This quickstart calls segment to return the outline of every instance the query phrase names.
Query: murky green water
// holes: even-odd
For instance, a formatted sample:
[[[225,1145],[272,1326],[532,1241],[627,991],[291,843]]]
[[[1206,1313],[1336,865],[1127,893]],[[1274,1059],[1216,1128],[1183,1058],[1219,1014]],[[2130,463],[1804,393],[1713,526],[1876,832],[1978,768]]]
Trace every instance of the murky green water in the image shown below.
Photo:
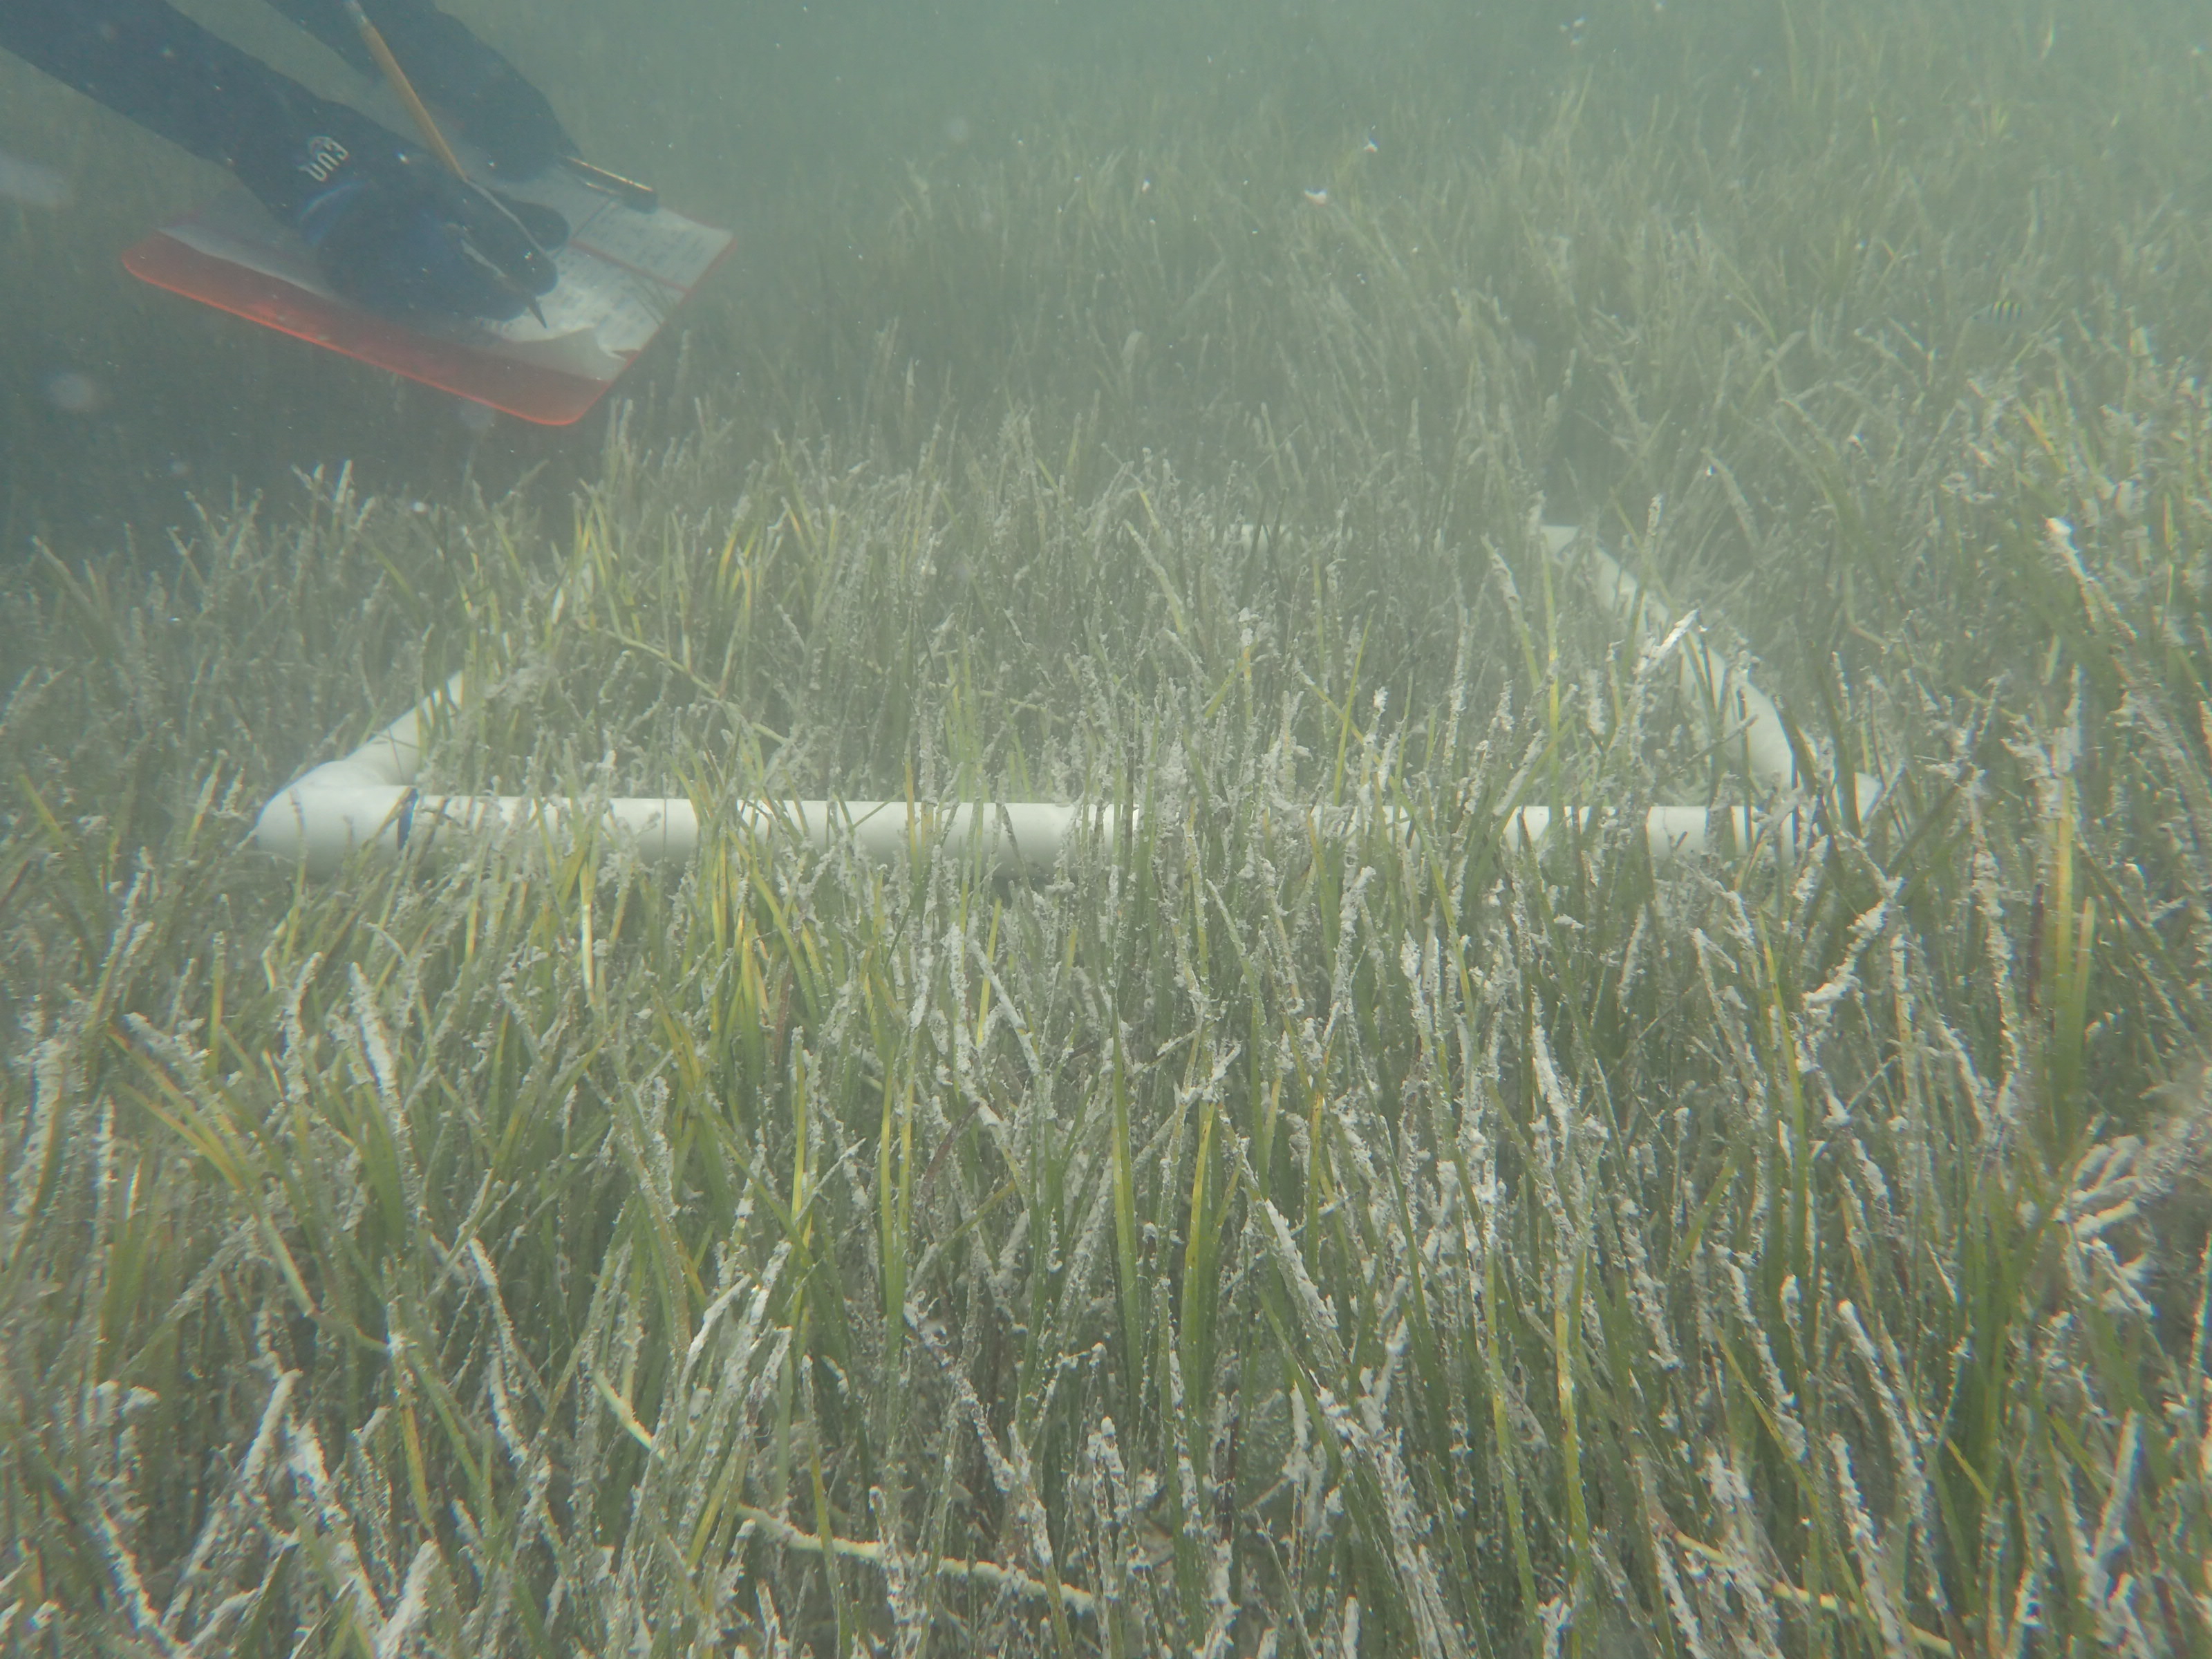
[[[1302,163],[1319,189],[1346,143],[1401,142],[1393,123],[1413,109],[1445,122],[1426,134],[1472,148],[1516,122],[1540,122],[1547,104],[1595,60],[1640,53],[1664,75],[1698,20],[1628,8],[1577,21],[1579,10],[1438,6],[895,4],[590,6],[559,0],[548,5],[478,4],[459,12],[541,83],[592,155],[659,185],[672,205],[738,232],[736,254],[682,320],[695,354],[691,394],[765,358],[790,365],[784,389],[834,410],[851,388],[838,379],[836,350],[897,320],[897,296],[871,288],[866,245],[917,187],[942,191],[1076,130],[1101,161],[1222,141],[1265,122],[1279,149],[1249,202],[1255,216],[1274,214]],[[38,535],[77,556],[175,520],[187,490],[219,499],[284,483],[293,470],[348,460],[382,489],[436,495],[459,489],[465,470],[496,491],[533,467],[551,490],[590,475],[602,424],[561,434],[501,428],[478,441],[442,399],[145,289],[118,266],[119,249],[224,185],[223,177],[11,60],[0,61],[0,149],[58,171],[73,197],[58,210],[0,200],[0,260],[10,293],[0,327],[0,522],[11,553]],[[344,67],[252,0],[201,6],[204,19],[325,92],[356,92]],[[673,340],[641,365],[624,392],[649,401],[672,380]],[[927,370],[961,372],[940,341],[921,339]],[[1708,43],[1724,53],[1755,53],[1758,40],[1729,30]],[[1418,178],[1419,157],[1392,155],[1400,179]],[[999,226],[986,234],[1021,237],[1041,228]]]
[[[0,150],[47,169],[0,210],[0,1647],[272,1651],[1519,1653],[2203,1651],[2207,1614],[2212,994],[2212,17],[2201,4],[1706,0],[1577,4],[485,4],[464,11],[549,92],[592,155],[737,234],[736,252],[600,411],[568,432],[527,428],[140,287],[117,252],[224,180],[13,63],[0,63]],[[590,811],[308,880],[254,847],[256,814],[305,765],[345,752],[460,668],[469,696],[433,733],[423,788],[685,796],[705,827],[694,866],[648,868]],[[769,832],[740,802],[1085,802],[1115,825],[1019,881],[914,838],[885,865]],[[207,15],[301,75],[343,81],[251,0]],[[1775,697],[1761,765],[1722,672]],[[1653,844],[1651,807],[1697,821],[1703,854]]]
[[[947,191],[1028,147],[1076,142],[1103,161],[1228,145],[1260,169],[1243,207],[1261,225],[1339,173],[1344,150],[1371,136],[1384,151],[1381,188],[1418,200],[1431,179],[1509,135],[1529,137],[1573,95],[1613,104],[1695,100],[1719,123],[1748,118],[1793,145],[1790,103],[1793,31],[1812,37],[1835,21],[1820,9],[1757,3],[1382,4],[816,4],[521,7],[493,0],[460,11],[545,88],[591,155],[660,185],[672,205],[737,230],[737,253],[683,319],[695,369],[683,395],[721,389],[744,364],[778,363],[778,398],[809,401],[835,422],[841,349],[902,321],[925,374],[996,373],[869,280],[869,244],[918,189]],[[13,62],[0,63],[0,148],[58,171],[74,194],[60,210],[0,201],[0,258],[10,297],[0,320],[0,544],[16,553],[35,535],[81,554],[174,520],[188,489],[221,499],[343,459],[392,491],[448,495],[466,471],[496,491],[533,468],[546,489],[589,476],[600,431],[469,433],[442,400],[143,289],[117,266],[119,248],[222,185],[222,177]],[[2081,128],[2085,110],[2043,107],[2076,91],[2086,106],[2124,92],[2124,63],[2186,59],[2204,32],[2186,6],[1943,9],[1943,20],[1877,7],[1850,24],[1871,48],[1911,33],[1970,79],[2002,58],[2041,71],[1997,118],[2012,124],[1993,155],[1990,190],[2016,198],[1968,233],[2002,238],[1977,251],[1995,298],[2035,220],[2074,211],[2049,123]],[[2201,100],[2113,109],[2111,143],[2142,149],[2124,194],[2094,204],[2118,222],[2154,199],[2185,212],[2205,189]],[[205,20],[328,92],[347,89],[348,71],[252,0],[210,1]],[[624,393],[650,404],[672,380],[674,340],[641,363]],[[1862,117],[1897,126],[1937,113],[1906,106]],[[1204,439],[1156,419],[1146,441]],[[1516,324],[1534,342],[1561,322],[1532,316]],[[2003,152],[2038,157],[2027,179]],[[1408,139],[1450,154],[1406,154]],[[1041,226],[983,232],[1023,239]]]

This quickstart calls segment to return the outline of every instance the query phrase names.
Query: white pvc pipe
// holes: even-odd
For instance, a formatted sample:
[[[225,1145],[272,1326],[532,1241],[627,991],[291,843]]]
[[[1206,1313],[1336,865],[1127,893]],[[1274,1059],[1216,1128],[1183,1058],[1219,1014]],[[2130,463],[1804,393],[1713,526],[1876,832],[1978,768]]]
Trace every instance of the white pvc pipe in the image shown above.
[[[1683,694],[1691,701],[1709,706],[1728,726],[1728,735],[1744,743],[1751,776],[1765,789],[1789,789],[1797,783],[1796,757],[1778,708],[1730,665],[1715,659],[1695,629],[1686,630],[1677,645]],[[1597,592],[1637,631],[1662,636],[1669,623],[1658,602],[1591,538],[1583,544]],[[1565,555],[1582,534],[1577,527],[1548,525],[1541,527],[1548,549],[1556,558]]]
[[[1724,727],[1716,737],[1721,744],[1741,742],[1750,777],[1764,789],[1778,793],[1796,790],[1802,783],[1786,725],[1777,706],[1736,669],[1715,659],[1695,629],[1686,629],[1676,644],[1684,696],[1711,709]],[[1658,636],[1669,626],[1664,611],[1652,596],[1591,538],[1583,543],[1595,589],[1637,632]],[[1705,808],[1653,808],[1650,830],[1654,851],[1679,839],[1683,851],[1701,850],[1705,843]],[[1577,526],[1542,526],[1547,549],[1556,558],[1564,556],[1583,536]],[[1860,814],[1870,812],[1882,789],[1880,781],[1863,772],[1854,775]],[[1750,845],[1754,819],[1747,809],[1732,808],[1720,814],[1735,814],[1733,830],[1738,846]],[[1787,822],[1778,826],[1785,854],[1796,845]],[[1546,809],[1528,808],[1520,815],[1525,829],[1528,813],[1549,814]]]
[[[348,756],[313,768],[270,800],[258,817],[254,839],[259,847],[319,875],[331,873],[355,850],[370,848],[391,856],[404,848],[532,827],[562,835],[580,810],[573,800],[556,798],[428,794],[416,789],[424,725],[440,706],[458,707],[465,688],[459,678]],[[818,847],[848,836],[865,855],[888,861],[940,842],[957,855],[978,857],[996,869],[1050,868],[1070,832],[1083,823],[1101,832],[1112,829],[1111,810],[1042,804],[939,805],[919,802],[796,800],[738,803],[731,814],[738,828],[756,834],[791,834]],[[650,862],[686,863],[697,854],[698,812],[688,798],[610,799],[603,806],[603,827],[629,840],[641,857]]]
[[[394,854],[407,843],[420,798],[413,785],[421,761],[423,725],[441,702],[457,707],[463,691],[464,678],[457,673],[445,687],[347,756],[312,768],[270,800],[258,817],[253,836],[258,846],[321,876],[331,872],[356,848],[370,847]]]
[[[1765,830],[1784,860],[1793,857],[1800,843],[1798,812],[1765,813],[1752,805],[1720,807],[1656,806],[1647,810],[1646,839],[1654,863],[1663,864],[1676,857],[1702,853],[1725,835],[1739,850],[1751,847]],[[1517,810],[1508,820],[1512,830],[1532,843],[1540,842],[1550,828],[1553,814],[1548,807],[1530,805]],[[1587,821],[1587,809],[1569,809],[1562,816],[1579,825]]]
[[[580,811],[576,801],[556,798],[426,794],[416,788],[425,725],[440,707],[458,708],[465,691],[459,674],[444,688],[349,755],[312,769],[270,800],[256,821],[256,844],[318,876],[332,872],[358,848],[386,853],[532,827],[562,836]],[[1117,817],[1113,807],[1028,803],[943,805],[927,802],[795,800],[736,803],[732,821],[748,833],[794,835],[817,847],[848,838],[864,855],[888,862],[935,843],[1004,872],[1050,869],[1073,831],[1111,835]],[[1679,641],[1685,695],[1714,702],[1732,739],[1742,741],[1753,781],[1779,793],[1796,787],[1796,760],[1779,711],[1741,674],[1714,659],[1693,632]],[[1646,833],[1655,860],[1701,852],[1723,830],[1740,847],[1752,845],[1764,823],[1788,857],[1798,845],[1794,811],[1770,820],[1748,805],[1718,809],[1662,806],[1650,810]],[[626,839],[647,861],[686,863],[696,854],[700,838],[698,811],[687,798],[611,799],[599,808],[602,828]],[[1664,626],[1664,616],[1632,579],[1592,541],[1585,545],[1599,590],[1639,631]],[[1551,827],[1549,808],[1528,805],[1512,814],[1512,830],[1533,843]],[[1580,532],[1549,525],[1542,530],[1553,556],[1565,555]],[[1869,811],[1881,785],[1863,773],[1856,777],[1861,811]]]

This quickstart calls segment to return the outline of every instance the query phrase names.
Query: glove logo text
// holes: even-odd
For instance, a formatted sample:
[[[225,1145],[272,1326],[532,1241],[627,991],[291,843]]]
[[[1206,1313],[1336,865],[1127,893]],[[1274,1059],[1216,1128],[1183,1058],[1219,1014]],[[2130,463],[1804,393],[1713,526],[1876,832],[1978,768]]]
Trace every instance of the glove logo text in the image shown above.
[[[325,183],[349,157],[350,152],[338,140],[326,135],[317,135],[306,141],[306,159],[301,169],[318,184]]]

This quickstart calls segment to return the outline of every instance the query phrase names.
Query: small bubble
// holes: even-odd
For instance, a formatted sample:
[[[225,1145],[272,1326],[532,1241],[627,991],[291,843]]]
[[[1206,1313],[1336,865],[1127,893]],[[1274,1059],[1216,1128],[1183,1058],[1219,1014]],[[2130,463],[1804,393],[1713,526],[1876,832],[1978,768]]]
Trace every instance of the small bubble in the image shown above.
[[[104,388],[92,377],[76,370],[64,369],[48,374],[42,385],[46,400],[55,408],[69,414],[82,416],[97,412],[107,401]]]
[[[428,513],[429,509],[427,502],[420,499],[415,499],[409,503],[409,511],[414,514],[423,514]]]
[[[1328,193],[1326,188],[1313,189],[1310,188],[1304,191],[1304,195],[1308,202],[1316,205],[1326,205],[1329,199]]]
[[[68,178],[54,169],[0,150],[0,197],[25,207],[55,210],[69,206],[74,195]]]

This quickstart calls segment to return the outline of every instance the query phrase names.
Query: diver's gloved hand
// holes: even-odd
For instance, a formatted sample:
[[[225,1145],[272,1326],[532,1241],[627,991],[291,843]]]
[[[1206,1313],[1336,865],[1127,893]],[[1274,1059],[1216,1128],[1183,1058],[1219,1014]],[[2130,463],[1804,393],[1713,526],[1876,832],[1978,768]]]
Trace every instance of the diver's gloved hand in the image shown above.
[[[558,281],[549,252],[566,240],[568,227],[558,213],[535,204],[513,203],[456,177],[431,154],[347,106],[317,100],[294,107],[287,127],[232,161],[237,175],[313,246],[326,278],[339,295],[369,309],[404,318],[433,315],[506,320],[520,314]]]
[[[506,320],[519,315],[557,282],[557,272],[540,242],[517,216],[515,205],[455,176],[426,150],[409,148],[378,158],[309,200],[295,220],[334,290],[368,308],[400,316],[434,313]],[[550,210],[532,209],[533,220]],[[563,222],[553,246],[566,235]]]
[[[418,0],[372,0],[367,8],[422,97],[438,110],[454,118],[461,136],[483,151],[495,175],[518,179],[528,178],[564,156],[580,153],[547,100],[505,57],[477,38],[465,26]]]

